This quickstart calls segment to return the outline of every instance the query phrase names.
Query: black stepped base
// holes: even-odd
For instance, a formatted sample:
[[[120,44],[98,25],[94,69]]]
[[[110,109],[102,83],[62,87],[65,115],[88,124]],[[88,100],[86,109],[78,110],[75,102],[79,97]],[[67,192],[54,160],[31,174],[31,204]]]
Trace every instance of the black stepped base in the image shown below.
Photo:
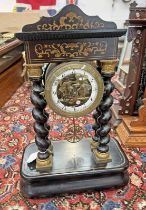
[[[109,188],[125,186],[128,182],[129,178],[127,171],[128,165],[128,161],[124,153],[119,144],[116,140],[112,140],[109,144],[112,161],[106,164],[105,163],[101,163],[97,165],[94,160],[90,147],[90,140],[85,139],[75,144],[72,144],[66,141],[57,141],[52,142],[54,148],[53,167],[51,171],[47,172],[37,172],[35,168],[35,163],[30,166],[27,165],[26,161],[31,153],[37,151],[37,147],[34,143],[27,146],[24,152],[21,168],[21,190],[25,196],[30,198],[39,197],[43,197],[50,196],[62,193],[69,193],[90,190],[99,190]]]

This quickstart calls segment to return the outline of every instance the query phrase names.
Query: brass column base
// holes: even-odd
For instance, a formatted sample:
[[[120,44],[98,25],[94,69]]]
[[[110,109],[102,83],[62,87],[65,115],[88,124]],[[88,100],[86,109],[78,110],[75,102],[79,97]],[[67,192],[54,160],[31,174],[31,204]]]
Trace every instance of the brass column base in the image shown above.
[[[50,154],[49,158],[45,159],[46,160],[41,160],[37,158],[36,161],[36,170],[39,171],[47,171],[52,169],[53,161],[53,156],[51,155]]]
[[[91,150],[95,161],[97,163],[102,162],[103,163],[107,163],[112,161],[112,160],[111,156],[109,152],[105,153],[101,153],[97,151],[97,147],[99,144],[100,143],[96,142],[92,139],[90,143]]]
[[[93,140],[91,140],[90,144],[91,150],[96,149],[99,143]]]
[[[112,160],[111,156],[109,152],[105,153],[101,153],[96,150],[98,149],[93,149],[92,152],[94,159],[96,163],[102,163],[100,162],[104,163],[107,163],[112,161]]]

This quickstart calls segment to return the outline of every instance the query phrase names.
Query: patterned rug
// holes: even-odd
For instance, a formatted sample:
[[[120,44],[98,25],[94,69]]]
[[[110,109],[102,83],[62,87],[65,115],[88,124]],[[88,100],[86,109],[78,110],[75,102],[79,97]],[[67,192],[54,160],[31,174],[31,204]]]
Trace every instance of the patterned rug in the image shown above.
[[[19,170],[20,168],[20,162],[24,147],[34,140],[34,133],[32,127],[33,120],[31,115],[32,105],[29,100],[30,92],[30,84],[26,83],[22,86],[21,86],[13,96],[0,111],[0,184],[0,209],[5,210],[101,210],[142,210],[146,209],[146,149],[140,149],[136,148],[132,149],[126,148],[122,145],[127,156],[130,162],[129,172],[130,176],[130,181],[128,185],[120,189],[105,190],[98,192],[94,191],[89,193],[67,194],[63,194],[54,197],[43,199],[26,199],[21,193],[19,188],[20,180]],[[51,112],[50,118],[51,130],[50,135],[52,140],[61,140],[71,138],[72,132],[72,119],[63,118]],[[78,135],[80,136],[91,137],[93,131],[91,125],[93,121],[90,114],[89,116],[80,118],[76,120],[76,124],[84,129],[78,129]],[[118,103],[118,92],[114,92],[115,103]],[[67,135],[63,135],[68,128],[70,130]]]

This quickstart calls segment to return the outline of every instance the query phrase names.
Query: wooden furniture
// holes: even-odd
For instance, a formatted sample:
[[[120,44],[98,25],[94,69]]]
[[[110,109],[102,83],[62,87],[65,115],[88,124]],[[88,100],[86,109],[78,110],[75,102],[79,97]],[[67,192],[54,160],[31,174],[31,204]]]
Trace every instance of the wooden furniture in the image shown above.
[[[22,67],[23,63],[22,54],[23,46],[22,42],[13,38],[14,39],[7,39],[6,41],[2,42],[2,38],[1,37],[0,54],[0,90],[1,94],[0,101],[0,107],[2,107],[9,99],[17,89],[23,82],[23,78],[21,77],[22,71]]]
[[[120,113],[118,114],[125,115],[123,114],[129,115],[133,115],[137,114],[139,106],[142,105],[142,101],[144,93],[145,85],[145,74],[146,68],[145,69],[146,50],[146,27],[145,29],[146,23],[146,19],[145,21],[146,15],[146,8],[144,8],[136,7],[136,4],[131,4],[130,11],[129,19],[128,40],[131,41],[133,40],[132,50],[130,62],[129,67],[129,72],[126,85],[126,89],[125,89],[123,98],[120,103],[121,109]]]
[[[127,40],[127,32],[126,35],[124,38],[124,42],[122,50],[119,57],[119,61],[117,70],[115,78],[113,81],[115,88],[120,94],[121,95],[123,95],[124,91],[126,87],[127,78],[129,70],[129,64],[130,60],[129,56],[131,49],[131,42],[129,45],[129,42]],[[120,107],[119,103],[116,103],[115,105],[114,103],[111,109],[112,109],[113,117],[112,121],[114,122],[114,127],[117,127],[121,121],[121,116],[119,114]],[[120,101],[120,98],[119,99]]]
[[[133,40],[131,59],[130,61],[129,70],[126,86],[122,100],[120,102],[121,109],[119,113],[122,119],[122,123],[117,127],[117,133],[122,141],[129,146],[137,146],[141,147],[146,146],[146,139],[145,118],[145,114],[146,110],[145,109],[146,97],[145,93],[146,81],[146,8],[138,7],[136,3],[132,3],[130,9],[129,21],[128,37],[129,41]]]
[[[24,26],[21,32],[16,34],[17,38],[25,42],[26,60],[29,77],[33,83],[31,99],[34,106],[32,113],[35,121],[34,126],[35,134],[35,143],[28,145],[24,151],[21,168],[21,189],[24,194],[29,197],[43,197],[64,192],[72,192],[95,189],[97,190],[112,187],[118,187],[127,184],[129,177],[127,171],[128,161],[125,155],[117,141],[110,138],[109,134],[111,127],[109,123],[112,115],[110,109],[114,98],[110,95],[114,88],[111,79],[115,72],[115,66],[117,62],[117,52],[118,38],[126,33],[126,30],[118,29],[115,23],[104,21],[97,16],[86,16],[76,5],[67,5],[55,16],[47,18],[43,17],[36,23]],[[46,68],[42,63],[56,63],[59,67],[58,63],[70,62],[75,63],[82,63],[86,61],[95,61],[96,66],[95,73],[97,70],[102,77],[100,81],[104,83],[104,92],[93,116],[95,123],[93,126],[95,133],[92,139],[83,139],[80,143],[72,144],[66,141],[51,142],[48,135],[50,127],[47,123],[49,116],[45,109],[48,99],[46,95],[46,91],[57,97],[58,92],[53,92],[51,84],[49,89],[45,89],[48,87],[47,78],[50,74],[45,73],[48,71],[57,72],[53,69]],[[54,85],[61,85],[63,74],[59,80],[56,72],[57,81]],[[76,68],[76,74],[84,69],[85,65],[80,69]],[[99,91],[97,88],[95,91],[99,95]],[[67,106],[63,106],[64,111]],[[57,101],[58,105],[61,102]],[[74,71],[71,69],[68,71]]]
[[[116,131],[120,139],[124,144],[125,145],[131,147],[142,147],[142,148],[146,146],[146,126],[141,125],[138,126],[132,125],[133,123],[138,121],[139,119],[138,117],[130,116],[126,116],[126,115],[122,117],[122,122],[121,122],[116,129]],[[145,121],[144,122],[145,124]]]
[[[122,51],[120,54],[119,62],[118,64],[117,75],[117,79],[113,81],[113,85],[114,84],[116,89],[120,92],[121,96],[123,94],[126,87],[127,78],[129,70],[130,57],[131,51],[131,44],[132,43],[128,42],[127,37],[128,33],[127,32],[125,37],[123,46]]]

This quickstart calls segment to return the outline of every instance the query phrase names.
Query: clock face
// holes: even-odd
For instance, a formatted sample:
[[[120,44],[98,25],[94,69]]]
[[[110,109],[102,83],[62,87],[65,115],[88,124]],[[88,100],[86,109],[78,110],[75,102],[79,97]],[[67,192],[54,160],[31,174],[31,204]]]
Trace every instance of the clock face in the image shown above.
[[[67,62],[69,63],[64,63],[57,66],[48,73],[47,75],[45,87],[45,97],[48,104],[50,108],[54,110],[58,114],[67,117],[80,117],[92,112],[99,104],[102,98],[104,89],[103,81],[98,71],[94,67],[87,63],[83,62]]]

